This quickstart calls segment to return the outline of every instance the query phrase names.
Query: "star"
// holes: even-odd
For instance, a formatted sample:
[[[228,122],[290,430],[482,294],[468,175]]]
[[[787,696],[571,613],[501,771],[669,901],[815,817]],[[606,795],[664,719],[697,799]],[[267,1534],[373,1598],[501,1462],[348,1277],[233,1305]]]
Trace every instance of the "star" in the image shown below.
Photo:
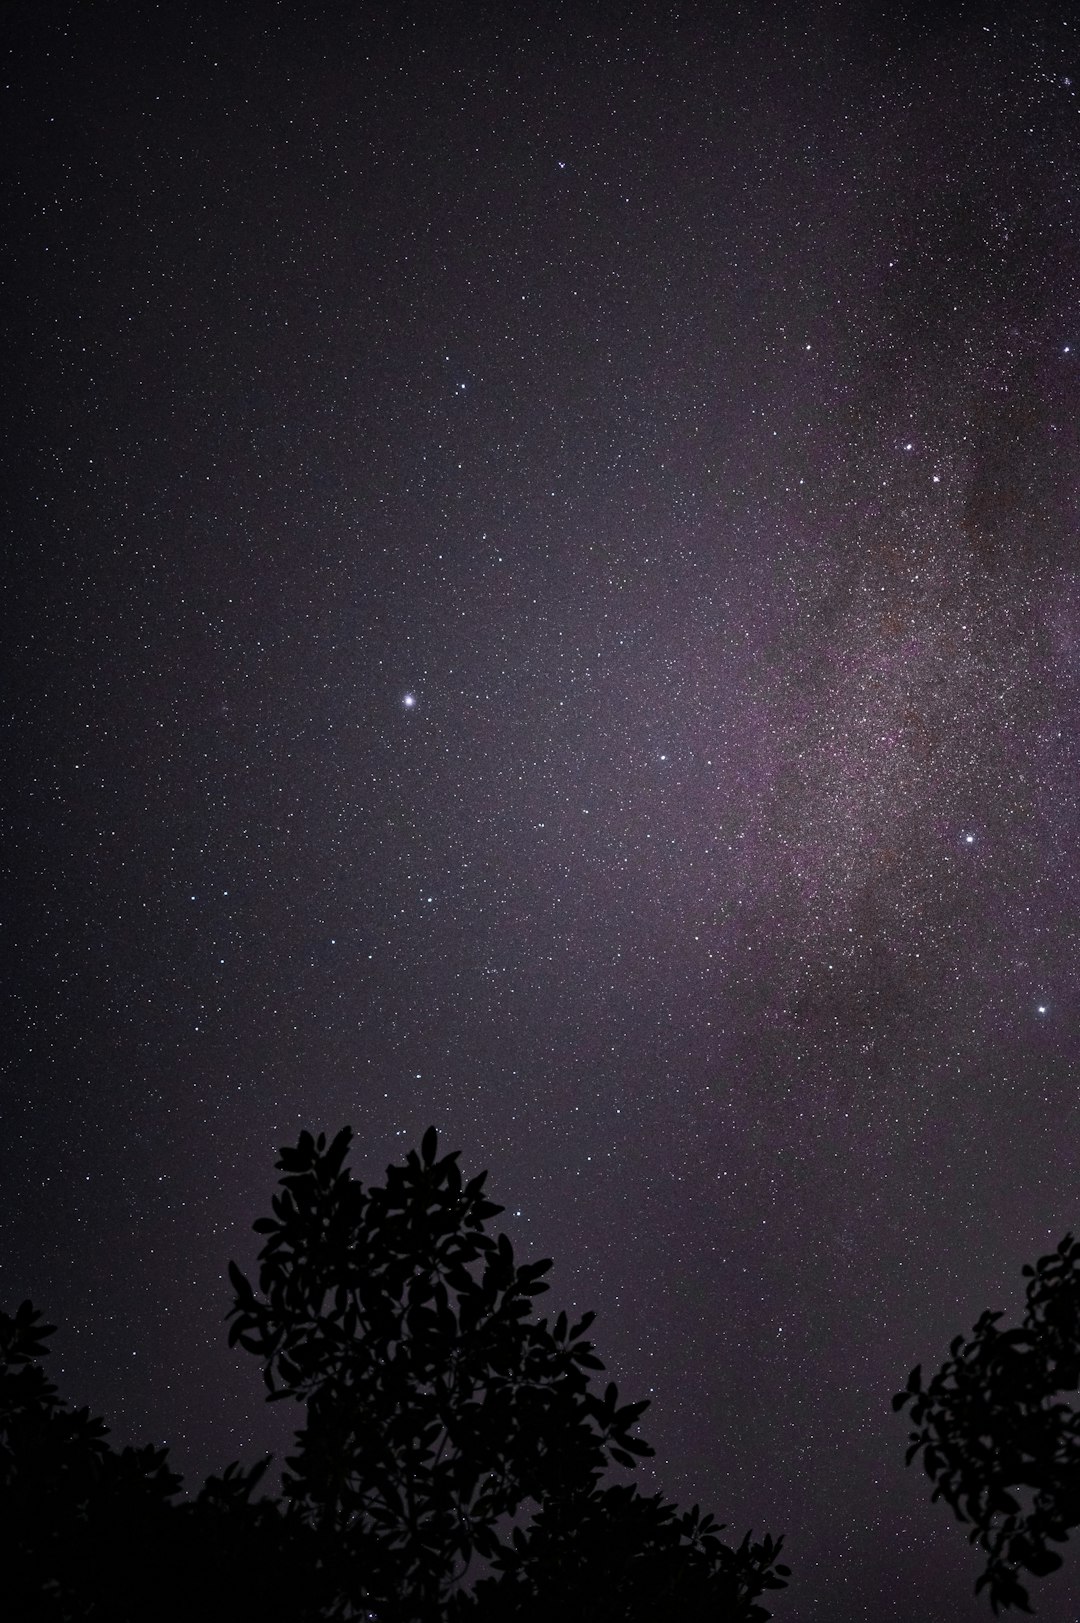
[[[402,702],[402,707],[408,710],[415,708],[417,702],[415,694],[411,692],[407,692],[403,697]]]

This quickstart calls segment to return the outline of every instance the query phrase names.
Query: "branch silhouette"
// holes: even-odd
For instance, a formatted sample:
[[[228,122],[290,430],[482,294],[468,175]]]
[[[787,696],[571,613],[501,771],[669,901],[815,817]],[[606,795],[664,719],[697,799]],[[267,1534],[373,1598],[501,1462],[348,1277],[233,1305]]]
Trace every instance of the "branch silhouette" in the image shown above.
[[[892,1399],[896,1411],[909,1406],[912,1425],[907,1463],[920,1456],[934,1485],[933,1500],[944,1499],[961,1521],[972,1525],[968,1540],[984,1552],[987,1560],[974,1588],[987,1591],[994,1614],[1010,1608],[1033,1611],[1021,1574],[1043,1577],[1063,1565],[1056,1548],[1080,1522],[1080,1416],[1065,1395],[1075,1393],[1080,1381],[1080,1243],[1067,1233],[1056,1249],[1022,1271],[1028,1279],[1026,1311],[1020,1328],[999,1328],[1000,1312],[983,1312],[969,1340],[954,1338],[947,1361],[924,1387],[920,1365],[911,1372],[906,1388]]]

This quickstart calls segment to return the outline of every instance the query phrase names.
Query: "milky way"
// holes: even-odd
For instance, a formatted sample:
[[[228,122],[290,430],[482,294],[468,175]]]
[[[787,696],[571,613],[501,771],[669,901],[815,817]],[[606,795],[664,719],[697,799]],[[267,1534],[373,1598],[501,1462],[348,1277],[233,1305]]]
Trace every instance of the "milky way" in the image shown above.
[[[303,1128],[355,1127],[359,1171],[376,1173],[433,1122],[472,1167],[487,1166],[516,1247],[555,1258],[552,1301],[598,1309],[597,1341],[625,1392],[651,1396],[649,1482],[742,1527],[787,1531],[794,1587],[778,1618],[941,1623],[977,1617],[970,1551],[911,1472],[888,1398],[916,1360],[933,1363],[986,1306],[1017,1307],[1020,1267],[1079,1221],[1076,1105],[1080,377],[1076,260],[1079,73],[1070,9],[781,7],[418,9],[138,7],[123,19],[46,4],[17,8],[3,140],[13,159],[3,470],[11,562],[6,786],[12,963],[1,1285],[58,1321],[56,1378],[130,1439],[167,1438],[190,1476],[284,1443],[289,1424],[223,1342],[227,1258],[251,1259],[250,1222],[268,1202],[275,1148]],[[1067,1569],[1039,1598],[1050,1623],[1071,1619]]]

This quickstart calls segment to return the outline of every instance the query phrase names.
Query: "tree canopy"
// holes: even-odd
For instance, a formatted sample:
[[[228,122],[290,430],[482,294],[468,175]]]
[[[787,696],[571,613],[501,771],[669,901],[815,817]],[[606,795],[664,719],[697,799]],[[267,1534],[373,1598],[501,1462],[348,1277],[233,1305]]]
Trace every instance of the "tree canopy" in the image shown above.
[[[63,1404],[38,1363],[51,1330],[29,1303],[0,1319],[0,1501],[14,1540],[13,1583],[24,1617],[46,1619],[223,1617],[296,1620],[365,1618],[383,1623],[491,1623],[499,1620],[636,1623],[668,1614],[693,1623],[763,1623],[770,1615],[760,1597],[787,1584],[779,1538],[726,1543],[714,1519],[611,1479],[653,1452],[636,1431],[647,1402],[622,1403],[587,1335],[594,1315],[536,1317],[550,1262],[516,1263],[508,1237],[487,1230],[501,1209],[485,1197],[485,1174],[464,1180],[456,1153],[440,1156],[435,1130],[376,1186],[364,1187],[345,1164],[352,1135],[347,1127],[331,1139],[306,1132],[279,1156],[280,1190],[254,1229],[263,1237],[255,1285],[233,1264],[229,1341],[258,1358],[271,1401],[294,1400],[305,1410],[277,1497],[255,1495],[269,1462],[228,1468],[185,1503],[164,1449],[111,1449],[103,1422]]]

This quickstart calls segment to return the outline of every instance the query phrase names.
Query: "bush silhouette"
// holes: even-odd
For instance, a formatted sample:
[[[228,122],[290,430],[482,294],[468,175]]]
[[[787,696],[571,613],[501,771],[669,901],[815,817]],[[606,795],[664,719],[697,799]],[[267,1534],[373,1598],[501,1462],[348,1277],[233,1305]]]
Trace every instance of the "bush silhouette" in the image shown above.
[[[314,1542],[298,1520],[287,1518],[274,1501],[251,1499],[268,1461],[244,1471],[231,1465],[220,1478],[211,1477],[193,1501],[177,1503],[182,1479],[168,1467],[166,1448],[112,1449],[104,1422],[64,1403],[38,1363],[53,1328],[26,1302],[13,1316],[0,1312],[0,1516],[4,1528],[3,1615],[24,1623],[100,1619],[115,1623],[141,1623],[144,1619],[256,1618],[286,1623],[322,1616]]]
[[[607,1479],[653,1452],[635,1430],[646,1403],[621,1403],[614,1383],[592,1389],[603,1367],[586,1335],[594,1318],[534,1317],[549,1262],[516,1264],[509,1240],[486,1229],[499,1210],[484,1195],[485,1175],[463,1181],[456,1153],[439,1157],[434,1129],[379,1186],[364,1188],[345,1166],[351,1134],[347,1127],[331,1140],[306,1133],[280,1154],[281,1189],[255,1231],[264,1236],[256,1286],[233,1264],[230,1340],[258,1358],[271,1400],[297,1400],[306,1410],[276,1499],[254,1495],[268,1463],[230,1467],[185,1503],[164,1449],[112,1450],[102,1422],[63,1404],[38,1363],[50,1330],[29,1304],[0,1319],[0,1502],[15,1537],[9,1584],[18,1618],[49,1620],[155,1618],[368,1619],[383,1623],[494,1623],[499,1620],[632,1623],[669,1615],[695,1623],[761,1623],[771,1615],[759,1598],[787,1584],[778,1539],[725,1544],[714,1521]]]
[[[983,1312],[969,1340],[956,1336],[944,1365],[924,1387],[920,1365],[912,1371],[905,1390],[892,1398],[895,1410],[909,1406],[912,1425],[907,1463],[921,1454],[925,1470],[934,1482],[933,1500],[944,1499],[961,1521],[972,1525],[969,1540],[984,1552],[987,1560],[974,1588],[987,1591],[994,1614],[1013,1607],[1031,1613],[1030,1596],[1019,1575],[1045,1576],[1063,1564],[1056,1548],[1080,1522],[1080,1416],[1064,1395],[1075,1393],[1080,1382],[1080,1243],[1067,1234],[1054,1251],[1022,1270],[1028,1279],[1026,1312],[1020,1328],[999,1329],[1002,1312]]]

